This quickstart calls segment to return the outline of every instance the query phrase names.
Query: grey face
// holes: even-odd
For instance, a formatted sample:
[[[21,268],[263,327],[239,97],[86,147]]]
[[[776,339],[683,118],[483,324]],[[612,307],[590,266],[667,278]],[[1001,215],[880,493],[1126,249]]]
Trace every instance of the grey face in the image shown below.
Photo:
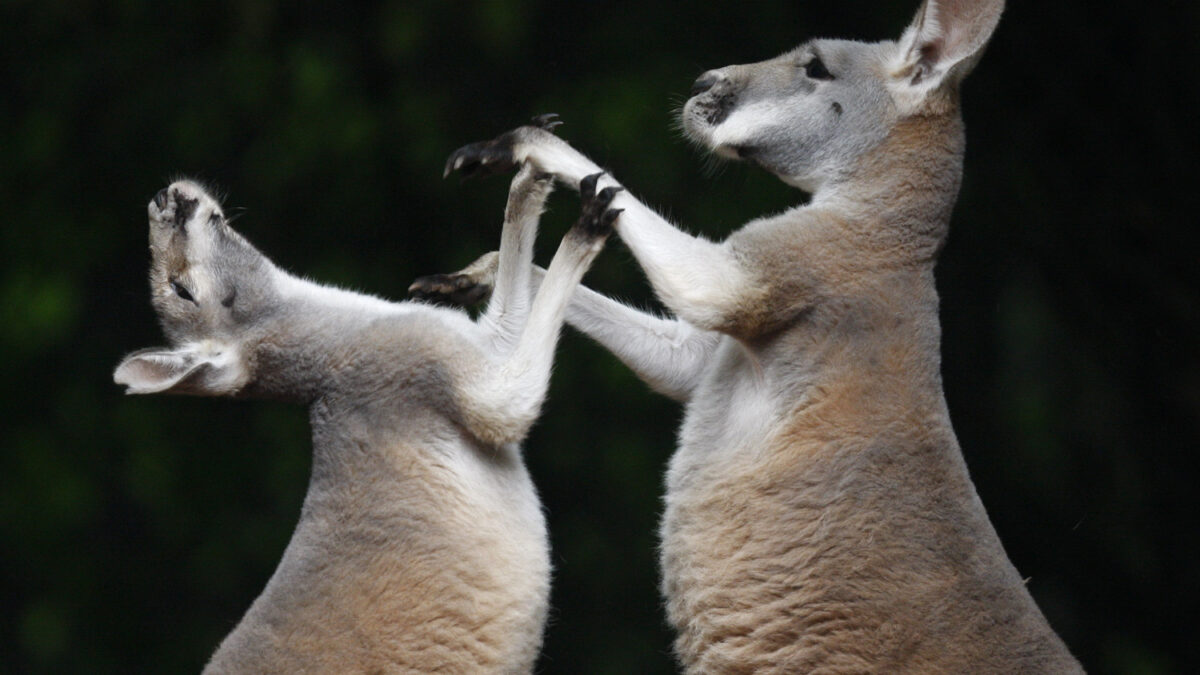
[[[707,72],[695,82],[692,96],[682,110],[682,124],[691,139],[720,155],[752,161],[790,183],[811,191],[849,170],[861,154],[880,143],[895,122],[896,109],[887,88],[887,59],[896,52],[894,43],[871,44],[836,40],[815,40],[773,59],[753,64],[731,66]]]
[[[271,292],[268,273],[269,262],[241,236],[230,228],[220,204],[199,185],[190,181],[179,181],[160,191],[148,205],[152,262],[150,273],[152,302],[169,340],[174,344],[209,339],[228,339],[244,328],[250,317],[260,318],[267,303],[264,294]]]

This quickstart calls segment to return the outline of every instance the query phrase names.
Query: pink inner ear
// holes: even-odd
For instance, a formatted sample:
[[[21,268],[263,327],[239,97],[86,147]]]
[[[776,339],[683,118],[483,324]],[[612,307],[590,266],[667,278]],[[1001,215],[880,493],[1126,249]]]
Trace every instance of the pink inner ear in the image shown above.
[[[944,0],[931,3],[935,6],[933,12],[945,49],[950,52],[952,57],[966,56],[953,53],[964,48],[974,51],[989,36],[999,17],[1004,2],[987,2],[980,0],[969,1],[961,0]]]
[[[921,7],[914,22],[915,34],[907,55],[917,66],[911,76],[911,84],[918,84],[937,74],[941,77],[964,61],[968,65],[957,72],[956,79],[961,79],[970,70],[972,57],[980,52],[988,40],[998,21],[1004,5],[1003,0],[927,0]]]
[[[160,379],[163,375],[163,369],[161,364],[154,364],[143,358],[131,363],[126,364],[123,368],[129,376],[137,380]]]
[[[160,380],[167,376],[171,369],[167,365],[162,363],[159,359],[152,359],[143,357],[130,361],[123,365],[122,369],[129,378],[142,381],[153,380]]]
[[[935,62],[940,58],[944,41],[940,38],[924,43],[920,48],[921,61],[929,63]]]
[[[918,56],[911,77],[911,84],[915,85],[921,83],[934,69],[935,65],[942,55],[944,40],[940,38],[921,43],[917,46]]]
[[[967,19],[973,8],[977,9],[979,4],[978,0],[971,2],[963,0],[941,0],[933,3],[936,7],[936,15],[939,22],[943,27],[949,24],[962,25]]]
[[[160,384],[177,379],[182,374],[186,372],[189,366],[188,360],[161,355],[148,354],[131,358],[119,366],[114,378],[119,382],[132,385],[151,383]]]

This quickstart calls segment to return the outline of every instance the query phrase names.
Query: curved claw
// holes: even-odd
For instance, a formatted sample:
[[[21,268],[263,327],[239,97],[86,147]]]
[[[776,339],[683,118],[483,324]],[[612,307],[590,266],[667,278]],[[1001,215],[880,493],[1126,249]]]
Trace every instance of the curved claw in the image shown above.
[[[557,113],[548,113],[534,116],[531,120],[533,125],[545,130],[553,132],[554,129],[563,124]]]
[[[613,186],[601,190],[597,196],[596,201],[606,207],[607,207],[617,193],[624,190],[623,188],[618,186]]]
[[[577,223],[577,227],[590,238],[607,237],[613,231],[613,223],[624,209],[612,209],[608,208],[616,194],[624,189],[618,186],[612,186],[605,188],[597,193],[595,189],[597,181],[603,173],[588,175],[580,182],[580,191],[583,203],[582,212]]]
[[[525,126],[505,133],[491,140],[473,143],[460,147],[449,156],[444,167],[443,178],[455,171],[461,172],[463,178],[469,178],[479,175],[510,172],[518,168],[514,155],[514,148],[521,139],[528,139],[534,129],[550,133],[562,123],[555,112],[532,117],[532,126]]]
[[[599,178],[603,176],[605,172],[598,172],[600,173],[591,174],[581,179],[579,186],[579,190],[581,198],[585,203],[592,201],[596,194],[596,188]]]
[[[471,146],[464,146],[453,151],[447,159],[444,167],[443,178],[447,177],[452,171],[456,171],[463,167],[467,160],[468,148]]]
[[[516,168],[512,153],[511,142],[507,133],[497,139],[469,144],[461,147],[453,152],[448,158],[444,168],[443,178],[447,177],[452,171],[460,171],[465,179],[478,175],[507,172]]]

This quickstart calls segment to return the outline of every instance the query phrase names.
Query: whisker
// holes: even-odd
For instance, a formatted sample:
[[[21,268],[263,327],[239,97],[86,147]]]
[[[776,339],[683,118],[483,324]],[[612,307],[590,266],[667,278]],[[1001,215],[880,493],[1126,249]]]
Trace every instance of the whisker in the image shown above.
[[[229,224],[239,219],[250,210],[246,207],[242,207],[232,207],[227,210],[226,219],[226,223]]]

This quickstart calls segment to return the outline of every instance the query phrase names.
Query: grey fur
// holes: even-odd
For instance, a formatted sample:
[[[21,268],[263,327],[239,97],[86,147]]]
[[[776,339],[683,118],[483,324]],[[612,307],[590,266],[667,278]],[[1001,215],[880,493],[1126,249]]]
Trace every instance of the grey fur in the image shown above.
[[[569,296],[606,238],[589,227],[575,227],[553,260],[549,280],[531,302],[528,279],[536,222],[552,184],[525,171],[514,178],[502,236],[499,290],[478,323],[461,312],[418,303],[392,303],[287,276],[227,225],[219,204],[198,184],[180,180],[149,205],[152,299],[172,347],[134,352],[117,367],[113,378],[134,393],[156,392],[284,399],[309,405],[313,436],[313,474],[296,531],[266,588],[212,657],[206,673],[378,672],[529,673],[539,649],[547,609],[550,567],[544,517],[517,447],[537,415],[546,392],[555,343]]]

